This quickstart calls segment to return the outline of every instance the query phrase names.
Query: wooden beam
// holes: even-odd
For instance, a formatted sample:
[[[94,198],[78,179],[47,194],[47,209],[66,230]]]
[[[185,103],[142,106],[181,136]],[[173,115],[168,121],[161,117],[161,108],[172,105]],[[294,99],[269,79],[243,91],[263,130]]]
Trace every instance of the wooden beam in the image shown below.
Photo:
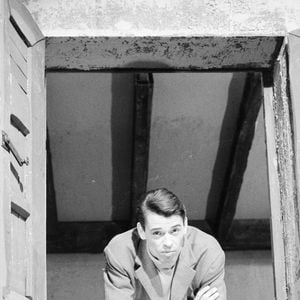
[[[237,219],[233,220],[230,232],[226,239],[227,240],[219,240],[224,250],[264,250],[271,249],[270,224],[269,219]]]
[[[129,222],[122,222],[105,221],[101,222],[58,222],[58,235],[52,235],[47,237],[47,253],[82,253],[86,252],[93,253],[101,253],[109,241],[117,234],[129,229]]]
[[[153,85],[153,77],[151,73],[140,73],[136,75],[135,84],[135,103],[134,126],[133,166],[132,185],[132,194],[131,213],[132,211],[131,219],[134,226],[135,222],[135,213],[138,200],[141,195],[146,192],[147,187],[148,169],[150,135],[152,103]]]
[[[111,239],[117,234],[129,229],[131,225],[130,222],[117,222],[109,221],[105,222],[59,222],[59,227],[60,235],[47,237],[47,252],[50,253],[100,253]],[[251,219],[249,220],[234,220],[232,230],[229,239],[222,243],[222,247],[226,250],[239,250],[262,249],[270,249],[270,226],[268,220],[261,219]],[[212,234],[210,227],[205,220],[189,220],[189,224],[196,227],[205,232]]]
[[[262,81],[260,73],[248,73],[246,80],[243,97],[241,105],[238,123],[238,127],[233,147],[232,156],[230,160],[227,174],[222,195],[222,200],[221,200],[216,222],[217,226],[217,235],[220,240],[226,240],[226,238],[229,233],[234,217],[245,170],[246,170],[249,152],[251,147],[255,132],[255,125],[262,101]]]
[[[150,36],[143,37],[139,36],[133,37],[103,37],[51,37],[47,38],[46,65],[47,71],[56,70],[79,70],[83,71],[116,70],[134,71],[139,70],[140,72],[155,71],[170,71],[174,70],[179,71],[205,71],[212,70],[219,71],[226,70],[224,71],[232,70],[236,71],[258,69],[266,69],[271,68],[277,56],[283,40],[282,36],[258,36],[244,37],[199,36],[195,37],[191,36],[173,37],[160,36],[156,37]]]
[[[54,185],[53,169],[52,164],[51,148],[50,147],[49,132],[47,127],[46,151],[47,153],[47,165],[46,186],[47,190],[46,199],[47,206],[46,210],[47,222],[47,236],[52,235],[57,233],[57,227],[58,223],[57,214],[56,197]]]
[[[268,169],[272,224],[272,242],[276,299],[285,299],[294,300],[299,299],[300,293],[299,281],[300,273],[300,266],[299,219],[299,201],[297,197],[296,168],[293,128],[293,118],[297,117],[291,104],[289,85],[287,48],[283,47],[274,68],[273,79],[273,88],[265,88],[265,97],[264,101],[268,164]]]

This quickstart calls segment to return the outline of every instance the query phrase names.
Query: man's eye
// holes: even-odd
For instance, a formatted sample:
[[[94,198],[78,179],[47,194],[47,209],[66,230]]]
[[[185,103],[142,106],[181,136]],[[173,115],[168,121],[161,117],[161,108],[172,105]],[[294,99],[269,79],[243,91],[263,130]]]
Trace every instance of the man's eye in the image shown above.
[[[151,234],[157,237],[161,236],[162,234],[162,232],[158,231],[156,231]]]
[[[180,232],[180,228],[174,228],[171,232],[171,234],[175,234],[175,235]]]

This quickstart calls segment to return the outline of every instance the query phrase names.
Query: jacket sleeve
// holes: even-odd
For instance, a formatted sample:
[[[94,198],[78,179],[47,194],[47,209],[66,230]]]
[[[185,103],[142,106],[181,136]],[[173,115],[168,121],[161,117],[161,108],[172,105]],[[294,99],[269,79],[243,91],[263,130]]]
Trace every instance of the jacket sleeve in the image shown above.
[[[225,255],[223,251],[221,251],[213,261],[209,264],[207,269],[204,275],[202,283],[202,287],[205,286],[209,285],[211,287],[215,287],[217,288],[220,295],[219,300],[225,300],[227,299],[226,292],[226,288],[224,279],[225,271]]]
[[[130,277],[124,268],[117,260],[112,253],[107,247],[104,251],[106,261],[106,265],[104,271],[104,280],[105,300],[130,300],[134,299],[135,291]]]

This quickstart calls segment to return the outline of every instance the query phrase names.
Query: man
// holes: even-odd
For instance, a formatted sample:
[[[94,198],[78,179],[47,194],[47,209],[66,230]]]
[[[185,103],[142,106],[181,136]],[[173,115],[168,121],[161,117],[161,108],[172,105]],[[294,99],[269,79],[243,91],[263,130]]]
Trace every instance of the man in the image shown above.
[[[224,268],[225,256],[218,242],[211,236],[193,227],[187,225],[187,220],[185,207],[176,195],[164,188],[160,188],[146,193],[139,205],[137,211],[137,227],[114,237],[104,250],[106,261],[106,267],[104,271],[105,293],[105,300],[184,300],[188,299],[201,300],[226,300],[226,289],[224,281]]]

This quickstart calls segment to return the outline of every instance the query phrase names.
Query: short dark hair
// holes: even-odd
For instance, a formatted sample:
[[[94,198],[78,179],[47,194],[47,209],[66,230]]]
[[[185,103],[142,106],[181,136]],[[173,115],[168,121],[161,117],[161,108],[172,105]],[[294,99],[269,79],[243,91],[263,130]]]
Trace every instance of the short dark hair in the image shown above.
[[[169,217],[173,215],[177,215],[181,216],[183,220],[185,220],[186,214],[186,210],[184,205],[176,195],[170,191],[165,188],[159,188],[146,192],[140,199],[137,209],[136,216],[137,222],[141,222],[140,223],[145,230],[145,216],[147,210],[162,216]]]

